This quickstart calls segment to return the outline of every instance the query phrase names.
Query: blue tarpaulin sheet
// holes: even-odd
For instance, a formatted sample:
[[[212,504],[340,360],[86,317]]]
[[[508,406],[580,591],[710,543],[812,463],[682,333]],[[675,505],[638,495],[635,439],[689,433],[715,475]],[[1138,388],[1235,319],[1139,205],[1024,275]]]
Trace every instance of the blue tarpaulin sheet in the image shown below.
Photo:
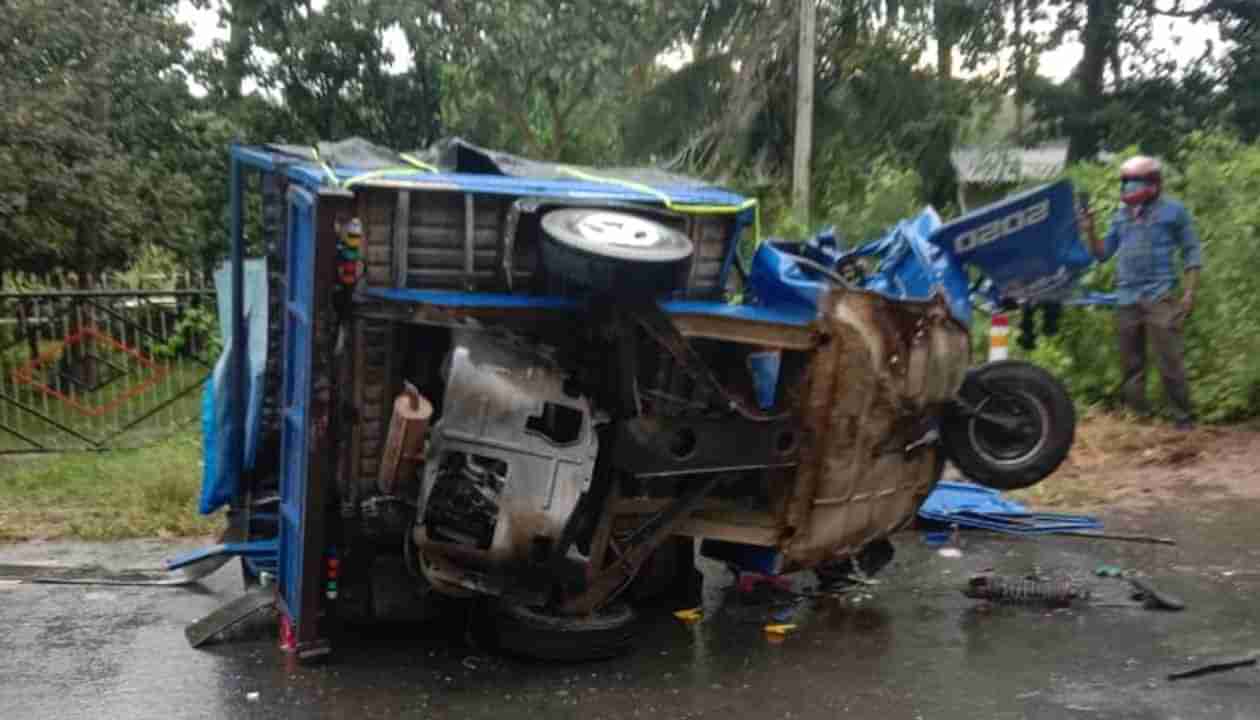
[[[247,260],[244,269],[244,309],[248,331],[245,339],[234,338],[231,317],[231,271],[226,262],[214,273],[223,349],[203,392],[202,407],[203,454],[203,475],[199,509],[202,514],[210,514],[227,504],[236,493],[241,472],[252,468],[256,457],[260,426],[264,374],[267,356],[268,292],[265,260]],[[234,418],[233,410],[237,401],[246,403],[246,423],[244,431],[244,467],[239,467],[239,454],[232,451],[230,440]],[[228,379],[234,355],[239,352],[246,352],[245,398],[231,396]]]
[[[966,527],[1020,535],[1048,534],[1056,532],[1102,529],[1102,523],[1094,517],[1079,515],[1029,512],[1022,504],[1004,497],[998,491],[968,483],[941,481],[920,507],[917,515],[924,520]]]

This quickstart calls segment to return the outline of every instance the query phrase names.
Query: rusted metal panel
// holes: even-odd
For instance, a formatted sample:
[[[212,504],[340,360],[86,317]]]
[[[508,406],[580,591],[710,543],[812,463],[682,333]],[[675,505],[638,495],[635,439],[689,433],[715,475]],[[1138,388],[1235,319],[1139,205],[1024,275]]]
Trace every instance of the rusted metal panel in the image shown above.
[[[792,350],[809,350],[817,346],[821,339],[817,328],[813,326],[787,326],[782,324],[709,315],[672,314],[671,318],[684,337],[729,341],[769,348]]]
[[[938,478],[941,460],[935,444],[906,451],[926,434],[963,381],[969,358],[967,330],[951,318],[943,298],[922,302],[895,301],[863,291],[833,290],[821,305],[821,325],[829,339],[810,360],[799,409],[803,429],[799,471],[784,521],[790,537],[784,548],[789,561],[799,566],[811,566],[830,557],[855,553],[869,542],[893,532],[909,521]]]

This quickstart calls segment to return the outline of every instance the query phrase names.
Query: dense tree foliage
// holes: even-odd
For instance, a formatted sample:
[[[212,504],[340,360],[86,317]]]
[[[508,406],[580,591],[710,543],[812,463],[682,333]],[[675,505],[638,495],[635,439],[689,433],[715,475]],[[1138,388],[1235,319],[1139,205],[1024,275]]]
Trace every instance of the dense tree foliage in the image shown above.
[[[227,144],[233,140],[308,142],[356,135],[397,148],[418,148],[449,134],[535,156],[592,164],[653,163],[703,175],[761,196],[768,225],[803,233],[784,209],[792,155],[797,39],[796,3],[773,0],[279,0],[0,0],[0,270],[62,268],[89,273],[121,268],[159,252],[202,265],[222,254]],[[1132,147],[1166,156],[1181,170],[1175,185],[1203,217],[1211,257],[1254,268],[1257,225],[1245,191],[1260,171],[1253,144],[1260,135],[1260,4],[1250,0],[818,0],[812,223],[833,222],[852,240],[861,240],[927,201],[949,214],[957,192],[949,154],[958,143],[1022,143],[1067,138],[1073,160]],[[1063,341],[1046,346],[1044,360],[1067,372],[1082,397],[1099,399],[1116,369],[1096,340],[1096,317],[1071,318]],[[1194,62],[1177,64],[1155,32],[1172,17],[1216,27],[1226,45]],[[1244,405],[1218,404],[1225,416],[1254,412],[1256,380],[1243,362],[1219,367],[1220,356],[1192,360],[1198,376],[1227,377],[1222,392]],[[1247,309],[1213,283],[1238,283],[1223,266],[1208,271],[1204,317],[1193,332],[1225,331],[1207,319]],[[219,13],[223,40],[194,52],[182,10],[191,5]],[[1043,55],[1068,41],[1083,47],[1079,62],[1062,83],[1047,76]],[[1099,198],[1114,195],[1104,167],[1085,164],[1078,172]]]

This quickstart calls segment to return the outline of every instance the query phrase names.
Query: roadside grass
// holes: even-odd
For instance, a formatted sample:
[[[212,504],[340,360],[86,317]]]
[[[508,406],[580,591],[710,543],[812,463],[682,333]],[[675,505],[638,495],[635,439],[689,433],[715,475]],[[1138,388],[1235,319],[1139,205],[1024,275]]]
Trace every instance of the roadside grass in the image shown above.
[[[79,452],[20,457],[8,456],[0,459],[0,543],[39,539],[70,539],[104,541],[138,537],[171,537],[212,535],[222,527],[221,517],[200,515],[196,510],[201,478],[201,452],[199,432],[184,431],[145,448],[97,453]]]

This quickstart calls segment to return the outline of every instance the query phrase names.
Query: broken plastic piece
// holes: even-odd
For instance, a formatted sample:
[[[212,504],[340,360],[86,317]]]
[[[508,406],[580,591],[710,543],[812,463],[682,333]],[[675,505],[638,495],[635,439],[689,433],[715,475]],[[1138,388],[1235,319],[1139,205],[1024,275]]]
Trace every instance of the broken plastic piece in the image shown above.
[[[796,629],[798,625],[787,623],[783,624],[769,624],[764,627],[764,631],[769,634],[783,636]]]
[[[686,623],[693,623],[702,620],[704,615],[702,608],[694,608],[690,609],[679,610],[674,612],[674,616],[678,619]]]
[[[739,578],[737,588],[740,593],[750,593],[759,585],[766,583],[772,585],[774,588],[785,591],[791,591],[791,580],[785,576],[779,575],[767,575],[759,573],[742,573]]]
[[[1184,602],[1178,598],[1155,588],[1146,581],[1138,578],[1129,578],[1134,590],[1134,599],[1141,600],[1147,609],[1157,609],[1179,611],[1185,608]]]

